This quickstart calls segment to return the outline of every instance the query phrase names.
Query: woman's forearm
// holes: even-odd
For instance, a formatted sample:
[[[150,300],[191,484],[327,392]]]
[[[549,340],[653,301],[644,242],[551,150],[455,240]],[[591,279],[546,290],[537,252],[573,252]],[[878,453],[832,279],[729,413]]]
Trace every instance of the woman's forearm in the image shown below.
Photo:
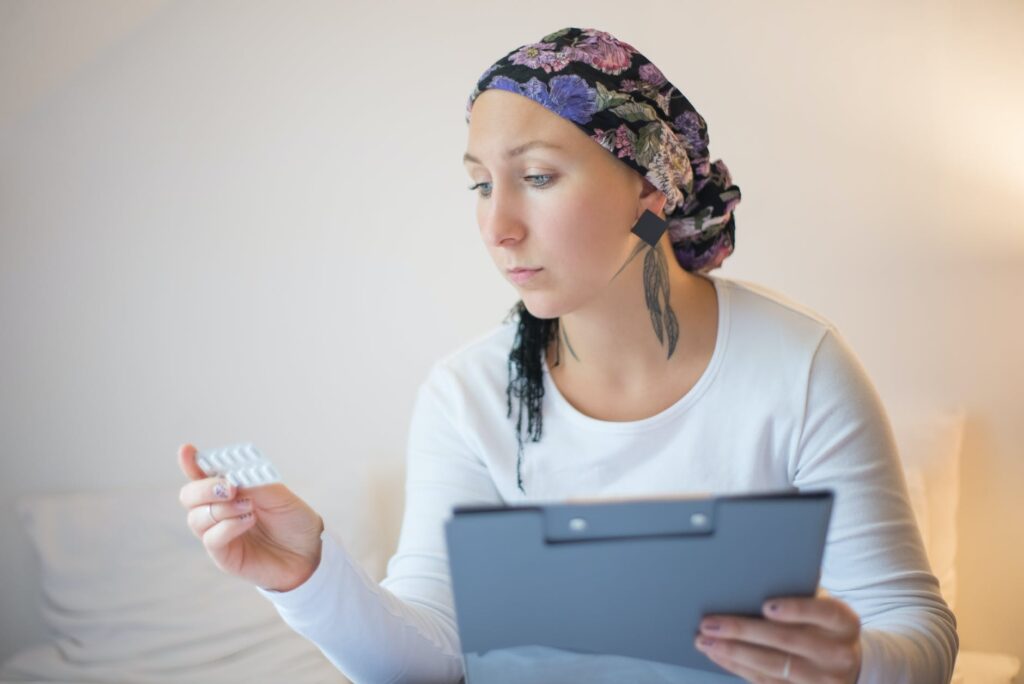
[[[289,592],[258,591],[272,602],[285,622],[298,633],[313,642],[342,673],[355,682],[457,682],[463,677],[463,667],[455,622],[430,606],[401,599],[391,591],[375,583],[352,558],[341,542],[326,529],[321,536],[323,545],[320,564],[308,581]]]

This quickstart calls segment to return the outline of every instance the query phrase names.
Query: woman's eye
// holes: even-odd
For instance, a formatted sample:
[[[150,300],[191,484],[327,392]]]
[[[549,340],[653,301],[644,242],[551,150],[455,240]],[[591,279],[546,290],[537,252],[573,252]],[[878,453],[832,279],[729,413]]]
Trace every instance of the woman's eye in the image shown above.
[[[484,182],[479,182],[471,186],[469,186],[469,190],[472,191],[476,190],[482,186],[489,185],[491,184]],[[482,189],[479,196],[485,197],[489,196],[489,190],[485,193]]]
[[[527,180],[540,179],[544,179],[543,182],[534,182],[533,187],[541,188],[547,185],[552,177],[552,174],[539,174],[526,176],[523,178]],[[491,184],[488,182],[480,182],[468,187],[471,192],[480,188],[480,197],[489,197],[491,191],[489,187]],[[488,186],[485,190],[482,186]]]

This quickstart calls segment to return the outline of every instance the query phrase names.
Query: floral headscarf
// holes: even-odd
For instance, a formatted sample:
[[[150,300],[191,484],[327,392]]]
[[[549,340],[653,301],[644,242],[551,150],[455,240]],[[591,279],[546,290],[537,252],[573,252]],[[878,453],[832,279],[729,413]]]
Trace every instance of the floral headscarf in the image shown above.
[[[717,268],[734,249],[735,224],[732,213],[741,198],[739,186],[734,185],[724,161],[709,162],[707,124],[683,94],[665,78],[660,70],[630,45],[601,30],[568,27],[544,36],[541,41],[518,47],[483,72],[467,102],[465,119],[468,125],[474,100],[486,89],[500,89],[524,95],[577,125],[592,139],[643,176],[666,195],[665,216],[675,256],[685,270],[703,272]]]

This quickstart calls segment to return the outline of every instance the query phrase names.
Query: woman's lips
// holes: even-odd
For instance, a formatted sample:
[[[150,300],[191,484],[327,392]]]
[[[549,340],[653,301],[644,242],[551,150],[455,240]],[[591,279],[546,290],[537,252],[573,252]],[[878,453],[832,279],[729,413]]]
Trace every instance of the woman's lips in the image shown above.
[[[521,284],[526,282],[543,269],[538,267],[537,269],[516,269],[508,271],[509,278],[514,282],[518,284]]]

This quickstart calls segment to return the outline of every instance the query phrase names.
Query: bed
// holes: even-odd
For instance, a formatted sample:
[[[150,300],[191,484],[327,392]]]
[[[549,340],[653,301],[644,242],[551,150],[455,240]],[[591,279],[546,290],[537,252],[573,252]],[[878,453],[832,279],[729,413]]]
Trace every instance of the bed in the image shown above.
[[[17,505],[19,520],[34,549],[42,591],[38,606],[51,638],[16,653],[0,667],[0,682],[288,682],[292,684],[350,682],[310,643],[290,630],[279,618],[271,605],[244,582],[219,572],[188,530],[177,497],[179,483],[167,486],[97,492],[39,493],[21,497]],[[961,409],[918,411],[890,408],[910,495],[933,567],[948,603],[956,607],[956,515],[959,493],[959,463],[965,415]],[[322,482],[290,483],[346,541],[346,546],[374,578],[381,579],[397,540],[401,516],[403,474],[401,466],[383,466],[347,476],[343,491]],[[962,684],[1009,684],[1021,668],[1018,658],[1005,654],[961,650],[953,681]]]

